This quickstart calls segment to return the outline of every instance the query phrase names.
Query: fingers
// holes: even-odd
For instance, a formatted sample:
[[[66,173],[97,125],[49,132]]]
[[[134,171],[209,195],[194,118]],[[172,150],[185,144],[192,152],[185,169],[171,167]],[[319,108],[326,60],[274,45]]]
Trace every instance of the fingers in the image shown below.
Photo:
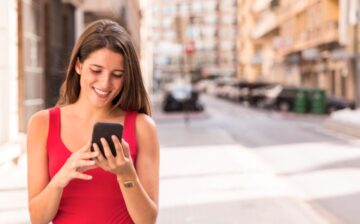
[[[99,151],[95,151],[93,152],[86,152],[80,155],[79,158],[82,159],[91,159],[95,158],[99,155]]]
[[[122,144],[121,143],[123,150],[123,152],[124,156],[130,159],[131,159],[131,156],[129,148],[129,145],[123,138],[121,142]]]
[[[71,163],[72,165],[72,169],[74,169],[74,171],[78,172],[82,172],[86,169],[90,169],[88,168],[91,167],[95,165],[97,163],[93,160],[75,160]]]
[[[95,143],[93,143],[94,152],[97,152],[97,157],[95,159],[100,162],[104,161],[105,160],[104,156],[100,152],[99,146]]]
[[[79,151],[83,152],[90,151],[91,144],[91,140],[89,140]]]
[[[106,159],[110,159],[113,158],[112,151],[111,153],[110,147],[108,143],[105,138],[101,138],[100,140],[102,144],[104,150],[104,154],[106,158]]]
[[[90,175],[78,172],[74,172],[72,175],[73,178],[85,180],[91,180],[92,178],[92,176]]]
[[[113,135],[111,137],[115,147],[117,155],[119,155],[122,160],[125,157],[122,145],[120,141],[117,136]]]

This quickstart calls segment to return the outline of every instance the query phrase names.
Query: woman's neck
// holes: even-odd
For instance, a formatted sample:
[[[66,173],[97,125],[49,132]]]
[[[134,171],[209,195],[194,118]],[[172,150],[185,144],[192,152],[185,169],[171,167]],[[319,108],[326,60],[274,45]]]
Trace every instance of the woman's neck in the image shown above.
[[[91,121],[97,121],[110,119],[114,117],[119,115],[120,110],[112,110],[112,108],[108,107],[95,107],[90,104],[89,103],[79,99],[78,101],[73,104],[73,108],[83,119]]]

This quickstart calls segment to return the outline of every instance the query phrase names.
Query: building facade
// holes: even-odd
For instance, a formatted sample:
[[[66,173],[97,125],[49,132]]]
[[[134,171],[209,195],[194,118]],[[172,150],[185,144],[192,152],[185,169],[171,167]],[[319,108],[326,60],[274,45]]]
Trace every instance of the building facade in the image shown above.
[[[254,1],[246,0],[239,0],[238,53],[238,76],[250,80],[260,80],[307,87],[312,88],[322,88],[333,95],[351,100],[355,100],[356,78],[356,73],[353,66],[353,60],[354,54],[348,49],[354,49],[354,30],[349,22],[352,8],[356,8],[356,4],[349,0],[258,0]]]
[[[153,16],[154,64],[154,75],[156,80],[171,80],[180,76],[189,76],[194,80],[202,76],[215,75],[236,75],[236,55],[237,0],[209,0],[205,1],[199,0],[188,0],[184,1],[176,0],[167,1],[161,0],[154,0],[152,12]]]
[[[1,89],[0,100],[1,105],[0,116],[0,143],[22,141],[22,136],[26,131],[29,118],[36,112],[42,109],[54,106],[59,96],[59,89],[65,77],[65,71],[73,45],[86,24],[96,19],[103,18],[110,18],[116,20],[128,30],[132,38],[137,51],[140,56],[140,7],[138,1],[122,1],[110,0],[104,1],[86,0],[54,0],[50,1],[42,0],[6,0],[0,10],[0,43],[1,47],[0,58]]]

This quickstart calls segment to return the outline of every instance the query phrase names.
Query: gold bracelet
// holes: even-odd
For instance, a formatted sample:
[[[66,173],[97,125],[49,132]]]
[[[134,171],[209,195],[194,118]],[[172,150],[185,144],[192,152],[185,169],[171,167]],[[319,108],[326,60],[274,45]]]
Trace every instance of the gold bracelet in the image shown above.
[[[124,181],[122,182],[125,188],[130,188],[134,187],[137,181],[138,180],[126,180],[128,181]]]

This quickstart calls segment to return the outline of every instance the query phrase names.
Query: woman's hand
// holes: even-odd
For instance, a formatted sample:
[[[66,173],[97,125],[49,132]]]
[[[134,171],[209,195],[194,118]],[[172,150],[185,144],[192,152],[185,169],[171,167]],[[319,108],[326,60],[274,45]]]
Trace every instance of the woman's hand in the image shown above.
[[[112,153],[108,143],[105,138],[101,138],[101,142],[104,149],[105,158],[102,154],[101,155],[98,145],[94,142],[93,147],[98,154],[97,158],[95,160],[97,165],[103,169],[107,171],[111,172],[115,174],[119,180],[132,180],[136,179],[136,172],[134,167],[129,149],[129,145],[127,144],[125,140],[120,141],[114,134],[112,137],[116,152],[116,157],[114,157]]]
[[[90,169],[97,168],[95,160],[89,160],[97,157],[99,152],[91,152],[90,149],[91,143],[90,141],[79,150],[73,153],[67,160],[60,170],[55,175],[51,182],[53,186],[63,188],[68,185],[69,182],[73,179],[91,180],[92,176],[82,173]]]

